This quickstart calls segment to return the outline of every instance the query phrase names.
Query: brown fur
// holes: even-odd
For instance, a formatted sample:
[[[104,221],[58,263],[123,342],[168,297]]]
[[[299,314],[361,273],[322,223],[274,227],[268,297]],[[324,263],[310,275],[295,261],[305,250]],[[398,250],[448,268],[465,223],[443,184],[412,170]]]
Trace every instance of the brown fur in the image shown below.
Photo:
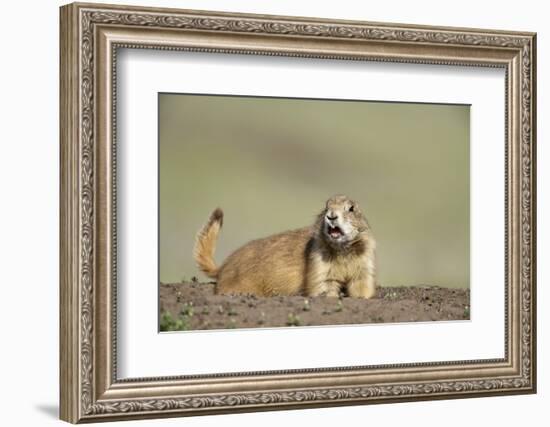
[[[197,235],[193,254],[196,262],[202,272],[203,272],[208,276],[214,278],[218,276],[218,269],[214,262],[213,257],[216,247],[217,238],[223,224],[223,212],[220,208],[216,208],[211,214],[207,222],[199,232]]]
[[[217,236],[221,227],[223,214],[219,208],[212,213],[207,223],[198,233],[194,253],[195,260],[200,269],[210,277],[217,279],[217,293],[226,294],[254,294],[259,296],[298,295],[314,296],[318,295],[337,296],[343,291],[352,297],[371,298],[375,292],[375,251],[376,245],[371,229],[356,203],[344,196],[334,196],[329,200],[313,225],[299,229],[285,232],[249,242],[231,254],[218,269],[213,259]],[[334,241],[327,232],[327,215],[336,217],[342,229],[348,230],[343,241]]]

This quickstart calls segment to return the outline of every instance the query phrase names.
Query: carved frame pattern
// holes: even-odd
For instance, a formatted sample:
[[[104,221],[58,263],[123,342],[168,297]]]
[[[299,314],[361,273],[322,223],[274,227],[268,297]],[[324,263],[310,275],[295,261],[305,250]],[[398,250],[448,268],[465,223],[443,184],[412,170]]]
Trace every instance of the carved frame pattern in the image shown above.
[[[61,8],[61,142],[62,156],[61,245],[61,418],[71,422],[182,415],[284,408],[485,395],[499,393],[527,393],[535,391],[535,229],[535,34],[349,22],[333,22],[309,19],[81,4],[72,4]],[[416,365],[395,366],[390,383],[338,386],[313,387],[309,384],[288,390],[280,389],[223,393],[216,390],[215,375],[211,394],[193,394],[176,397],[148,396],[146,392],[131,398],[109,397],[108,389],[125,384],[116,380],[116,360],[111,361],[110,381],[99,391],[97,371],[102,369],[97,354],[107,350],[107,358],[116,355],[116,349],[105,349],[99,345],[96,330],[98,310],[95,294],[102,285],[97,279],[98,218],[102,221],[109,220],[98,216],[97,115],[98,31],[112,27],[156,31],[198,32],[283,37],[295,39],[296,50],[240,48],[236,40],[236,47],[192,47],[187,49],[201,51],[365,60],[384,60],[417,63],[462,64],[506,67],[508,80],[517,94],[517,105],[507,105],[511,123],[516,114],[518,122],[506,131],[508,143],[519,152],[519,175],[512,172],[510,184],[518,187],[519,194],[507,192],[507,199],[519,204],[519,214],[510,219],[519,230],[520,240],[511,243],[519,246],[518,257],[512,257],[511,264],[518,263],[521,288],[512,289],[507,297],[516,300],[518,305],[508,304],[508,311],[517,307],[518,316],[511,326],[519,335],[517,361],[511,361],[507,343],[505,361],[478,361],[500,366],[515,364],[514,374],[477,377],[473,374],[451,380],[400,381],[399,369]],[[328,46],[340,40],[393,43],[410,49],[409,55],[387,53],[355,56],[346,51],[342,54],[308,51],[300,46],[300,41],[324,39]],[[112,63],[116,63],[116,47],[167,49],[186,49],[171,44],[130,42],[112,44]],[[463,54],[474,47],[496,52],[490,59]],[[440,58],[426,54],[431,48],[452,46],[450,53]],[[297,373],[305,375],[325,370],[312,370],[277,372],[291,376]],[[186,378],[158,379],[162,384],[184,382]],[[433,363],[431,367],[446,365],[451,368],[458,363]],[[115,328],[116,312],[112,315],[111,333]],[[113,107],[110,125],[117,125]],[[240,376],[220,374],[220,378],[236,378]],[[347,368],[333,368],[331,372],[342,372]],[[116,276],[116,258],[111,269]],[[113,73],[111,91],[117,78]],[[460,367],[467,369],[469,363],[463,362]],[[156,379],[142,379],[150,383]],[[257,376],[271,373],[253,373]],[[116,232],[112,244],[116,245]]]

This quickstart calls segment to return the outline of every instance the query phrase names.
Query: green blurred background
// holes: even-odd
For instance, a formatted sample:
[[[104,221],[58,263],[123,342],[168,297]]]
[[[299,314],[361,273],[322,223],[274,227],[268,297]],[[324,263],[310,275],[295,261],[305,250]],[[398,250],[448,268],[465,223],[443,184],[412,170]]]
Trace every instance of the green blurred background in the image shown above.
[[[470,107],[465,105],[444,105],[349,101],[173,94],[159,94],[160,194],[160,280],[166,284],[195,276],[204,279],[195,266],[192,257],[194,237],[213,209],[219,206],[226,212],[224,226],[218,242],[216,260],[220,264],[229,253],[250,240],[312,223],[327,198],[336,193],[343,193],[357,200],[368,218],[378,242],[379,280],[382,286],[415,285],[436,285],[448,287],[469,287],[469,127]]]

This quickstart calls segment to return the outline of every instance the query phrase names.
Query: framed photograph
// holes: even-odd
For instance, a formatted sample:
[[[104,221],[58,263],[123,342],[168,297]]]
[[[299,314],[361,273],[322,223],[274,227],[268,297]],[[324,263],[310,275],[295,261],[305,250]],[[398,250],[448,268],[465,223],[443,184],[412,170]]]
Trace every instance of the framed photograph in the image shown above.
[[[536,211],[535,130],[536,36],[530,33],[89,4],[72,4],[61,7],[61,68],[60,99],[61,171],[60,418],[73,423],[84,422],[528,393],[536,392]]]

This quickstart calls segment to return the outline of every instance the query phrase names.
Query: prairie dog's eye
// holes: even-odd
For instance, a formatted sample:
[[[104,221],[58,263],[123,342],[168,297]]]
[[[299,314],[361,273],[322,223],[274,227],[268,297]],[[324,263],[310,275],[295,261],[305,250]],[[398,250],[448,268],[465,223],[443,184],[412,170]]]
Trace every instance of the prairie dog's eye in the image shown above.
[[[348,208],[349,212],[353,212],[354,210],[354,205],[350,205],[349,210]]]

